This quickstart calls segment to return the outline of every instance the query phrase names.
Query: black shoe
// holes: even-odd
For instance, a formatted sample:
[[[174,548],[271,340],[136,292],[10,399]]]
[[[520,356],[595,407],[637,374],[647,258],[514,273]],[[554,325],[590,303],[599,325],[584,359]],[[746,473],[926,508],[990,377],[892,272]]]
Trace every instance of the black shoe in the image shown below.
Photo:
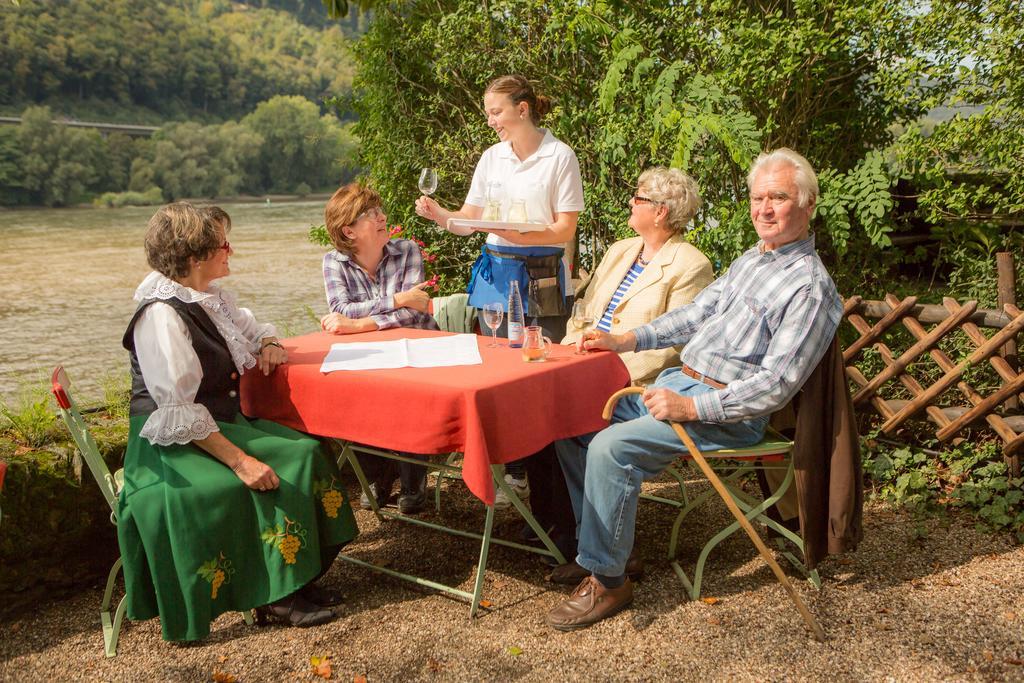
[[[398,500],[398,508],[401,514],[416,514],[423,511],[426,506],[426,496],[424,491],[418,494],[400,494]]]
[[[426,491],[427,467],[420,465],[414,465],[404,462],[399,465],[400,480],[401,484],[398,505],[399,511],[403,514],[415,514],[423,511],[426,505]]]
[[[275,621],[298,627],[308,627],[324,624],[334,619],[335,615],[332,610],[312,603],[305,598],[298,591],[290,595],[271,603],[256,608],[256,623],[263,626],[271,621]]]
[[[369,486],[370,490],[376,498],[378,508],[382,508],[386,506],[390,500],[394,479],[390,478],[370,482]],[[362,509],[372,509],[369,499],[364,491],[360,496],[360,505]]]
[[[336,606],[344,602],[345,598],[343,594],[332,589],[321,586],[313,582],[308,583],[299,590],[300,595],[311,603],[324,607],[331,607]]]

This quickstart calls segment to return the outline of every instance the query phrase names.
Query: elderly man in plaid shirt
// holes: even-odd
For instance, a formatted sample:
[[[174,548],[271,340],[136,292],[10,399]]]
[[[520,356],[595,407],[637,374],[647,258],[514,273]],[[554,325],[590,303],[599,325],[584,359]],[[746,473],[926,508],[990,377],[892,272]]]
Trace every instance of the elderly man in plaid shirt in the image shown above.
[[[586,627],[620,611],[633,600],[633,587],[624,570],[633,545],[638,498],[642,482],[661,473],[684,447],[666,420],[682,423],[700,450],[744,447],[762,439],[770,414],[788,402],[803,385],[827,349],[842,317],[842,303],[834,284],[816,252],[809,226],[818,194],[817,178],[805,157],[785,148],[758,156],[748,176],[751,218],[761,240],[691,302],[621,336],[590,330],[579,343],[582,349],[624,352],[684,345],[680,367],[665,370],[644,394],[624,397],[618,404],[609,427],[597,433],[557,443],[577,519],[579,552],[576,562],[556,568],[551,580],[582,579],[571,596],[548,613],[548,624],[565,631]]]

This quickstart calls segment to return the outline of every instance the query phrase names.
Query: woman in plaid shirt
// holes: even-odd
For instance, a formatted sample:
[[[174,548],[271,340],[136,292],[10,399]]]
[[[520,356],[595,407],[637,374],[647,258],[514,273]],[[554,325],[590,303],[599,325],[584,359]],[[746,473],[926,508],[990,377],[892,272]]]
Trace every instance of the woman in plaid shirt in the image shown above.
[[[400,327],[439,329],[429,312],[430,296],[425,291],[425,272],[422,255],[417,244],[411,240],[390,238],[379,193],[361,183],[351,183],[336,191],[325,207],[325,226],[334,248],[324,256],[323,270],[329,313],[320,320],[323,330],[337,334],[344,334]],[[372,487],[381,507],[389,501],[396,470],[402,486],[397,506],[401,512],[409,514],[420,511],[425,503],[426,467],[375,458],[360,458],[370,475]],[[364,508],[370,507],[369,500],[362,500]]]

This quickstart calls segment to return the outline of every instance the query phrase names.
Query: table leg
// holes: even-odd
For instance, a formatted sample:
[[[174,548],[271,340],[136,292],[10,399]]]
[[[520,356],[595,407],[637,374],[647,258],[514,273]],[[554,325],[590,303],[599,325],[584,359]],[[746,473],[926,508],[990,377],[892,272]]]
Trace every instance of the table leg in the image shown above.
[[[494,505],[488,505],[486,515],[484,532],[482,540],[470,610],[470,619],[473,619],[480,605],[480,601],[482,593],[483,583],[489,550],[493,525],[494,509]]]
[[[480,606],[485,571],[490,547],[493,543],[555,558],[562,565],[567,560],[537,521],[530,510],[509,487],[504,481],[504,465],[491,465],[491,472],[495,487],[504,490],[516,510],[536,533],[544,545],[544,549],[493,537],[494,505],[487,506],[483,534],[453,528],[380,508],[370,490],[368,481],[359,463],[352,442],[336,440],[343,450],[339,460],[339,467],[347,463],[351,466],[359,481],[361,489],[367,496],[374,512],[380,520],[391,519],[481,541],[480,553],[472,593],[415,576],[378,566],[351,556],[344,552],[339,555],[340,559],[394,577],[470,600],[470,618],[474,617]],[[359,445],[360,451],[394,460],[421,464],[420,460],[390,452]],[[432,465],[442,472],[459,473],[462,467],[449,462]]]
[[[504,491],[507,498],[542,542],[547,550],[546,553],[536,550],[539,554],[550,555],[560,564],[566,564],[566,558],[553,542],[545,530],[539,524],[529,508],[524,504],[517,494],[513,492],[504,479],[504,465],[491,465],[492,477],[497,488]]]
[[[359,463],[355,453],[351,446],[350,442],[335,440],[342,446],[342,453],[339,459],[339,470],[343,467],[345,462],[348,462],[355,474],[360,485],[362,493],[366,496],[375,515],[383,522],[383,517],[375,496],[370,488],[369,483]]]

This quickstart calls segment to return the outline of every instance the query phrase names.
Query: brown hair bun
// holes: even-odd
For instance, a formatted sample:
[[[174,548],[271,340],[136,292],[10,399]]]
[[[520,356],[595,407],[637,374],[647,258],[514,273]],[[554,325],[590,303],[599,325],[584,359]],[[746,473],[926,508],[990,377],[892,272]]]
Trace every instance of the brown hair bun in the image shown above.
[[[498,77],[491,81],[484,93],[497,93],[507,95],[512,102],[517,105],[521,102],[527,102],[529,109],[530,119],[534,125],[539,125],[541,117],[550,112],[552,104],[550,98],[543,95],[537,95],[531,83],[523,75],[513,74]]]

